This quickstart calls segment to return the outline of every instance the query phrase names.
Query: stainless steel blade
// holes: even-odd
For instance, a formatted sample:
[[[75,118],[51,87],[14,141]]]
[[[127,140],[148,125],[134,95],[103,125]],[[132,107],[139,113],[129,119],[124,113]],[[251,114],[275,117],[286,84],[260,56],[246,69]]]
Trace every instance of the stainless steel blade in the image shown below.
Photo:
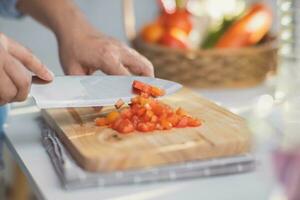
[[[136,76],[56,76],[54,81],[48,84],[33,84],[31,90],[31,94],[34,98],[39,108],[54,108],[77,107],[105,106],[114,105],[117,100],[121,99],[126,102],[129,102],[134,95],[132,91],[132,82],[135,80],[139,80],[146,83],[162,88],[166,90],[166,94],[170,94],[175,92],[183,86],[179,84],[171,81],[156,78]]]

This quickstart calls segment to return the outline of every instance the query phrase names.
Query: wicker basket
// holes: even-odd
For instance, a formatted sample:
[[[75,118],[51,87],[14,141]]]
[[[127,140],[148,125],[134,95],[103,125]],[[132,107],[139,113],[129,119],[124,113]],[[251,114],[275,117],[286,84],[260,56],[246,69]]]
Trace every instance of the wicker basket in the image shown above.
[[[129,38],[133,38],[132,43],[134,48],[149,59],[155,67],[155,75],[160,78],[172,80],[183,84],[190,87],[199,88],[234,88],[249,87],[257,85],[263,82],[270,74],[274,74],[276,72],[277,64],[277,43],[275,38],[269,38],[262,42],[261,44],[251,47],[235,49],[225,49],[195,50],[184,51],[184,50],[172,49],[158,45],[145,43],[140,38],[136,37],[133,31],[133,27],[132,4],[131,0],[125,1],[124,7],[125,19],[125,24],[126,32]]]

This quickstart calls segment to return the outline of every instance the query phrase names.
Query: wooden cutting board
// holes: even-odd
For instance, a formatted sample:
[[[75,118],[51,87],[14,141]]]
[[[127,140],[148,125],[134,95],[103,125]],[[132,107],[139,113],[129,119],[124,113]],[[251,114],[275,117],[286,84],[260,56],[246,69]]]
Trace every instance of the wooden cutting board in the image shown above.
[[[91,171],[109,171],[122,170],[181,162],[198,159],[204,159],[241,154],[250,151],[250,134],[245,122],[242,118],[230,112],[194,93],[185,88],[172,95],[163,98],[163,101],[174,107],[182,107],[193,116],[203,120],[204,122],[202,126],[194,128],[173,129],[169,131],[156,131],[152,133],[142,133],[120,134],[109,128],[95,126],[94,119],[112,110],[112,107],[107,107],[99,112],[92,108],[70,109],[55,109],[43,110],[42,113],[47,122],[52,128],[56,130],[59,137],[73,157],[82,168]]]

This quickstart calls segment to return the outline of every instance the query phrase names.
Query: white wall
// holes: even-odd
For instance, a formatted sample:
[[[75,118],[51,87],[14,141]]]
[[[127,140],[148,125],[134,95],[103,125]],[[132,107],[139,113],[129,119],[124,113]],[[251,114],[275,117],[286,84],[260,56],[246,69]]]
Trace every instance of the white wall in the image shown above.
[[[57,74],[62,74],[57,53],[57,47],[54,35],[48,30],[37,23],[29,17],[26,17],[20,20],[4,19],[0,19],[0,31],[15,39],[29,48],[48,66]],[[75,0],[91,22],[93,24],[100,30],[123,41],[126,40],[122,24],[122,0]],[[135,4],[137,19],[138,28],[143,22],[150,20],[157,10],[155,5],[156,1],[152,0],[137,0]]]

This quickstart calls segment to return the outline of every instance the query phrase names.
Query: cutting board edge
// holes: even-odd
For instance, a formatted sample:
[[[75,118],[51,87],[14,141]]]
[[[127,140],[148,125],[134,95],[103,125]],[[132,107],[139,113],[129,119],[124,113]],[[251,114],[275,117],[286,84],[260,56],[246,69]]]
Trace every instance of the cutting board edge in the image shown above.
[[[74,159],[77,164],[84,169],[86,169],[85,165],[86,166],[89,166],[91,162],[89,158],[81,153],[77,147],[73,144],[72,145],[72,141],[68,139],[66,135],[64,134],[62,129],[56,124],[54,119],[52,119],[45,109],[41,109],[41,114],[43,118],[46,122],[48,126],[54,130],[56,130],[55,132],[56,134],[59,138],[62,143],[67,146],[68,151],[70,151],[70,153],[69,153]]]

